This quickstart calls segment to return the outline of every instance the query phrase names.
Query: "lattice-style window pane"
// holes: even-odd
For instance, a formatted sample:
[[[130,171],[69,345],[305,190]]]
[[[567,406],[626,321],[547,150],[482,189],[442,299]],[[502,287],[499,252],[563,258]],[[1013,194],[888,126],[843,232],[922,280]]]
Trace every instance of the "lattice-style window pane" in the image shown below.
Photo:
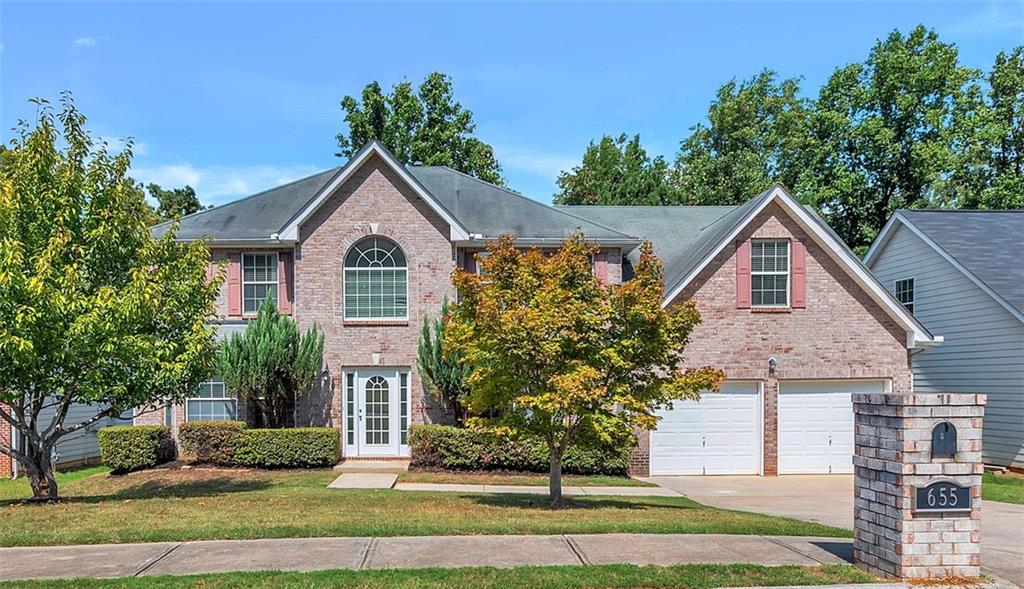
[[[915,289],[915,282],[913,278],[896,280],[894,287],[894,293],[897,300],[912,314],[914,313]]]
[[[403,319],[407,317],[408,301],[408,277],[404,252],[393,242],[383,237],[373,236],[365,239],[354,245],[345,258],[344,283],[345,317],[351,319]]]
[[[407,445],[408,421],[409,412],[408,409],[409,405],[408,400],[409,395],[408,386],[408,372],[399,372],[400,386],[400,445]]]
[[[365,443],[369,445],[386,445],[390,443],[390,394],[388,381],[384,378],[379,376],[373,376],[366,381],[364,394],[365,398]]]
[[[247,253],[242,255],[243,312],[247,314],[255,314],[263,302],[270,296],[277,303],[278,273],[278,254],[274,252],[268,253]]]
[[[346,435],[347,445],[351,447],[355,445],[355,419],[356,405],[355,374],[351,372],[346,373],[346,383],[345,387],[346,397]]]
[[[754,240],[751,245],[751,302],[753,306],[764,306],[783,307],[789,305],[789,262],[790,244],[788,240]]]
[[[237,418],[237,402],[235,398],[227,393],[223,381],[218,377],[214,377],[200,384],[193,397],[189,398],[186,402],[187,421],[233,420]]]

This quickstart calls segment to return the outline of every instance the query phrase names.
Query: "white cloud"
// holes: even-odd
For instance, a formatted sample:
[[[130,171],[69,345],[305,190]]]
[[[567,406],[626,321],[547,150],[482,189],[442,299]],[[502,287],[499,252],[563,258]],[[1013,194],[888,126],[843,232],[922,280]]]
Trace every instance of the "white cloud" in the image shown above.
[[[197,166],[187,163],[148,165],[133,166],[130,174],[136,180],[144,184],[155,183],[165,188],[178,188],[188,185],[194,188],[202,203],[218,205],[310,175],[322,170],[316,166],[302,164],[278,166],[274,165],[239,166]]]
[[[542,177],[553,182],[563,171],[567,171],[580,164],[580,158],[566,155],[547,152],[526,148],[503,146],[495,146],[495,153],[504,170],[515,170]]]
[[[93,37],[86,36],[82,36],[74,39],[72,43],[74,46],[83,48],[95,46],[97,42],[97,38]]]
[[[997,3],[993,2],[987,5],[972,16],[955,23],[950,28],[951,32],[959,34],[970,35],[988,34],[1006,30],[1015,29],[1024,34],[1024,12],[1023,5],[1015,3],[1011,4]]]

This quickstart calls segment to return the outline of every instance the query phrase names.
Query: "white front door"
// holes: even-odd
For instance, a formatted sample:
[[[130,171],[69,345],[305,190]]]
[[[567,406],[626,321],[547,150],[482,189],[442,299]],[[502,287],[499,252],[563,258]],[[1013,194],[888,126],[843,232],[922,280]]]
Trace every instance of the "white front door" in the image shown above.
[[[759,474],[761,463],[761,421],[759,384],[752,382],[727,382],[722,384],[718,393],[703,393],[699,402],[689,401],[675,402],[673,409],[659,410],[656,414],[661,418],[656,429],[650,433],[650,475],[694,475]]]
[[[852,456],[854,449],[854,417],[851,394],[857,392],[886,392],[887,383],[880,381],[836,381],[809,382],[780,381],[778,403],[778,474],[848,474],[853,472]]]
[[[342,436],[344,456],[408,456],[410,452],[406,441],[411,412],[410,372],[406,369],[353,368],[344,371]]]

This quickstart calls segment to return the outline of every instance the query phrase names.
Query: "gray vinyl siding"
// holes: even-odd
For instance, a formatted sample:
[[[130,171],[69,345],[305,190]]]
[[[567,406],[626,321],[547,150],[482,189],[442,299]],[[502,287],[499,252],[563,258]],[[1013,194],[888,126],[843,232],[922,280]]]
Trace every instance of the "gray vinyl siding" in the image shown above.
[[[112,418],[107,418],[66,436],[59,441],[56,448],[58,455],[57,461],[58,465],[95,459],[99,457],[98,437],[96,433],[100,428],[118,423],[125,424],[131,422],[120,422]],[[95,407],[79,404],[74,404],[70,407],[64,423],[68,427],[80,423],[94,416],[99,410]],[[40,422],[47,425],[54,415],[55,408],[45,408],[40,415]]]
[[[981,392],[989,395],[984,420],[983,456],[986,463],[1008,466],[1024,467],[1024,324],[959,270],[910,230],[899,224],[871,268],[885,286],[892,292],[896,279],[915,278],[915,315],[933,334],[945,337],[945,342],[932,349],[915,354],[912,359],[915,390],[926,392]]]

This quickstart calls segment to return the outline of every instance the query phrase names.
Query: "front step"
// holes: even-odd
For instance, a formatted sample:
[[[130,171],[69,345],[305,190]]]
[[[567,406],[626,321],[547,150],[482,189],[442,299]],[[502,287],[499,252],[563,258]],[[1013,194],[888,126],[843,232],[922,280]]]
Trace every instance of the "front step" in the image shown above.
[[[400,474],[408,471],[410,462],[408,459],[393,459],[383,460],[361,459],[352,459],[350,458],[343,461],[333,467],[333,470],[343,473],[374,473],[383,474],[387,473]]]

